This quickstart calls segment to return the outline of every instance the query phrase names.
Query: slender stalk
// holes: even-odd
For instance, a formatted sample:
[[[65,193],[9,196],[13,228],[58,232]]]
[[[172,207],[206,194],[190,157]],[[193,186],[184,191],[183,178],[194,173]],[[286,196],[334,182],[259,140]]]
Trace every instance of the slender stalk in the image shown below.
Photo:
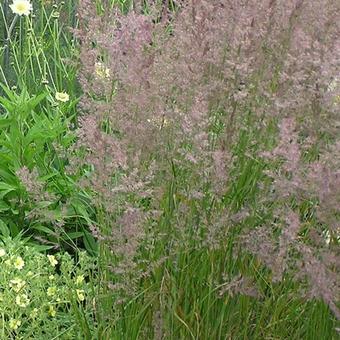
[[[6,37],[5,41],[4,58],[3,65],[4,75],[7,80],[9,74],[10,68],[10,45],[11,35],[17,21],[18,17],[18,15],[16,15],[13,19],[11,24],[9,28],[5,24],[6,30]],[[5,11],[6,7],[4,10],[4,17],[5,15]]]

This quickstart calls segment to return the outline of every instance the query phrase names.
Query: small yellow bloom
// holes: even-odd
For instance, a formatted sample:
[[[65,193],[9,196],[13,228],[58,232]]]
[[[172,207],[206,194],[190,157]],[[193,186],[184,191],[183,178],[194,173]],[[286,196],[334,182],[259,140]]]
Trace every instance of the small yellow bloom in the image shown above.
[[[56,100],[63,102],[65,102],[69,101],[69,95],[65,92],[56,92],[55,96]]]
[[[28,306],[30,302],[30,300],[29,300],[27,295],[25,294],[21,294],[16,297],[16,304],[19,306],[24,308]]]
[[[77,276],[75,281],[76,285],[81,285],[83,283],[84,279],[84,275],[79,275]]]
[[[49,308],[48,313],[51,317],[55,317],[56,315],[56,310],[55,310],[53,305],[50,305]]]
[[[57,289],[54,285],[53,287],[49,287],[47,290],[47,295],[50,296],[54,296],[56,293]]]
[[[55,267],[58,263],[58,262],[55,257],[54,255],[47,255],[49,261],[52,266]]]
[[[29,0],[13,0],[13,4],[9,6],[13,12],[13,13],[18,15],[21,16],[23,15],[28,16],[33,9],[33,7]]]
[[[76,293],[79,300],[80,301],[84,301],[85,299],[85,297],[84,290],[78,289],[76,289]]]
[[[54,275],[51,275],[48,277],[50,281],[53,281],[55,279]]]
[[[30,314],[30,316],[33,320],[34,319],[37,317],[38,313],[38,309],[36,308],[34,308]]]
[[[14,260],[14,267],[19,270],[20,270],[24,267],[25,263],[23,259],[19,256]]]
[[[19,329],[17,328],[20,327],[21,323],[21,321],[16,319],[10,319],[9,321],[9,325],[10,329],[15,330]]]
[[[0,248],[0,257],[2,257],[6,255],[6,251],[2,248]]]
[[[110,69],[105,66],[102,62],[96,62],[95,65],[95,71],[96,75],[100,78],[109,78],[110,76]]]
[[[154,117],[156,118],[147,119],[147,122],[150,123],[154,126],[159,128],[159,130],[162,130],[162,128],[168,125],[170,125],[169,124],[168,120],[164,117]]]
[[[20,278],[19,278],[15,277],[17,278],[12,279],[9,284],[12,289],[16,292],[18,292],[25,286],[26,282],[27,281],[25,281]]]

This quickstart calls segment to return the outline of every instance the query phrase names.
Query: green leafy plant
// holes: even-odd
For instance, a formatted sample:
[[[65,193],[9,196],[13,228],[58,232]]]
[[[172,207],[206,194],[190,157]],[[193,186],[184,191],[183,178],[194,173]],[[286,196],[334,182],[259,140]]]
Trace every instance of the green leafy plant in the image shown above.
[[[5,339],[44,339],[48,337],[56,339],[70,339],[81,338],[92,330],[94,326],[93,318],[95,301],[93,279],[95,262],[85,252],[79,252],[76,261],[67,253],[57,253],[53,255],[48,255],[38,252],[36,248],[29,246],[19,238],[12,239],[6,238],[0,244],[0,338]]]
[[[50,248],[64,240],[72,246],[75,238],[84,237],[87,246],[90,247],[88,240],[90,235],[85,237],[83,224],[88,224],[90,220],[87,211],[82,202],[88,200],[85,193],[78,193],[75,189],[73,179],[65,174],[65,167],[68,161],[65,151],[74,140],[74,135],[69,126],[73,117],[66,118],[63,113],[63,109],[47,92],[36,96],[30,96],[27,90],[23,89],[19,95],[3,86],[7,96],[0,98],[0,103],[5,112],[0,119],[0,219],[9,226],[12,236],[16,236],[21,231],[38,236],[42,236],[48,240]],[[59,228],[56,234],[55,227],[62,224],[67,226],[63,228]],[[91,247],[93,251],[95,247],[92,241]]]

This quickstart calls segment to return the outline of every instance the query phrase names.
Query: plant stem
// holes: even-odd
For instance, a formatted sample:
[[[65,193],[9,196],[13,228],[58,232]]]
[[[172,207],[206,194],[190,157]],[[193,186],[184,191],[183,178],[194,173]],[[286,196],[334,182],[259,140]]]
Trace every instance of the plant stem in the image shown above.
[[[4,56],[4,60],[3,65],[4,75],[6,79],[7,79],[10,69],[10,45],[11,35],[17,21],[18,17],[18,15],[15,15],[9,28],[8,27],[6,24],[6,31],[7,29],[5,43]],[[4,14],[5,16],[5,11]]]

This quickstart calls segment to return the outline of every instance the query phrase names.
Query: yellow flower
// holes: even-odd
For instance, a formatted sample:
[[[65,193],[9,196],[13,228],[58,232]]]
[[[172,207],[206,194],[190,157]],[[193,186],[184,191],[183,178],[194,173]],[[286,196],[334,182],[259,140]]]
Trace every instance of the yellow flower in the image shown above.
[[[95,71],[96,75],[100,78],[109,78],[110,76],[110,69],[106,67],[105,66],[104,64],[100,62],[96,62],[95,65]]]
[[[0,248],[0,257],[2,257],[6,255],[6,251],[2,248]]]
[[[27,281],[25,281],[20,278],[15,278],[12,280],[10,280],[10,284],[9,284],[12,289],[16,292],[18,292],[25,286],[26,282]]]
[[[21,322],[22,321],[15,319],[10,319],[9,321],[9,325],[10,329],[17,330],[18,328],[19,326],[20,328]]]
[[[85,299],[85,297],[84,290],[76,289],[76,293],[79,300],[80,301],[84,301]]]
[[[55,279],[54,275],[51,275],[48,277],[50,281],[53,281]]]
[[[47,255],[49,261],[52,266],[55,267],[58,263],[58,262],[55,257],[54,255]]]
[[[16,304],[19,306],[24,308],[27,307],[30,302],[30,300],[29,300],[27,295],[25,294],[21,294],[16,297]]]
[[[164,117],[154,117],[156,118],[147,119],[147,122],[152,124],[153,126],[158,127],[161,131],[162,129],[162,128],[168,125],[170,125],[169,124],[168,120]]]
[[[78,285],[82,284],[82,283],[84,280],[84,275],[79,275],[77,276],[75,281],[76,285]]]
[[[56,92],[55,96],[56,100],[63,102],[65,102],[69,101],[69,95],[65,92]]]
[[[55,310],[53,305],[50,305],[49,308],[48,313],[51,317],[55,317],[56,313],[56,310]]]
[[[47,295],[50,296],[54,296],[56,293],[57,289],[54,285],[53,287],[49,287],[47,290]]]
[[[30,317],[33,319],[37,317],[38,313],[38,309],[36,308],[34,308],[30,314]]]
[[[13,0],[13,4],[9,6],[13,12],[13,13],[18,15],[21,16],[23,15],[28,16],[33,9],[33,7],[29,0]]]
[[[19,256],[15,259],[14,263],[14,267],[19,270],[20,270],[24,267],[25,263],[23,259]]]

